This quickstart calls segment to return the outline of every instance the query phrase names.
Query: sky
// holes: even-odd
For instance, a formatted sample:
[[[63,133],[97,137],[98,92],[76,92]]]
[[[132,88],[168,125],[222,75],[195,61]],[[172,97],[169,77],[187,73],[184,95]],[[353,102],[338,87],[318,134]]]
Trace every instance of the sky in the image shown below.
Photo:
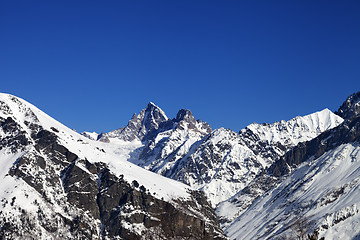
[[[91,0],[53,1],[36,1],[5,0],[0,2],[0,92],[9,93],[28,101],[67,126],[81,132],[86,131],[106,132],[125,126],[133,113],[138,113],[151,101],[164,110],[169,118],[174,118],[180,108],[190,109],[195,117],[209,123],[213,129],[223,127],[238,131],[252,123],[270,123],[312,113],[326,108],[335,111],[349,95],[360,90],[360,1],[267,1],[221,1],[203,0],[181,1],[139,0],[95,1]]]

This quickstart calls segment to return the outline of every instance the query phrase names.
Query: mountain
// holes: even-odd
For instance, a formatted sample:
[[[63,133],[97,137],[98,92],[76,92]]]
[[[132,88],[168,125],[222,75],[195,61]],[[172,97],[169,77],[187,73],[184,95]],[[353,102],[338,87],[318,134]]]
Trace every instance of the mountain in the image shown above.
[[[238,133],[223,128],[212,130],[208,124],[195,118],[189,110],[181,109],[175,118],[169,119],[163,111],[153,103],[149,103],[145,109],[141,111],[139,115],[134,114],[126,127],[107,133],[99,135],[100,140],[117,146],[114,151],[130,161],[144,168],[164,176],[184,183],[205,193],[213,207],[230,198],[246,186],[264,169],[270,166],[273,162],[299,143],[311,140],[323,132],[339,125],[344,120],[327,109],[302,117],[298,116],[288,121],[282,121],[271,124],[251,124]]]
[[[154,138],[149,138],[141,152],[138,159],[134,162],[143,167],[152,171],[171,178],[171,172],[178,161],[188,153],[192,145],[200,140],[212,131],[210,127],[207,123],[197,120],[196,121],[190,110],[181,109],[175,118],[161,124],[159,128],[151,132],[153,137]]]
[[[64,126],[24,100],[8,94],[0,94],[0,180],[0,239],[146,239],[157,238],[168,239],[172,238],[213,239],[222,239],[226,238],[219,226],[216,215],[203,194],[183,184],[148,171],[129,162],[128,155],[136,147],[93,141]],[[141,140],[146,137],[150,129],[156,129],[162,121],[167,121],[166,116],[153,105],[149,104],[146,110],[132,120],[117,137],[124,140]]]
[[[162,110],[157,106],[154,103],[150,102],[145,109],[141,111],[139,115],[135,114],[131,118],[126,127],[118,129],[100,136],[100,141],[109,142],[113,139],[117,139],[125,141],[135,141],[133,140],[143,141],[144,138],[148,137],[149,132],[158,129],[160,124],[167,121],[169,119]]]
[[[321,134],[312,140],[298,144],[270,166],[255,177],[251,183],[228,201],[221,204],[218,209],[218,214],[233,221],[225,225],[226,232],[231,239],[288,239],[293,237],[315,232],[327,239],[360,239],[360,229],[358,224],[360,220],[360,194],[359,190],[360,186],[359,178],[360,168],[360,115],[358,110],[360,100],[359,93],[350,96],[336,113],[346,119],[342,124]]]
[[[360,92],[348,97],[335,114],[328,109],[284,121],[260,124],[254,123],[237,132],[222,128],[213,130],[207,123],[196,119],[189,110],[181,109],[175,118],[169,118],[155,103],[150,103],[138,114],[134,114],[126,126],[111,132],[101,134],[86,132],[81,135],[69,129],[25,101],[7,94],[0,94],[0,180],[0,239],[31,239],[31,235],[44,239],[226,239],[224,232],[232,239],[290,239],[312,233],[312,240],[323,236],[327,239],[356,239],[360,237],[359,221],[360,125]]]
[[[336,114],[345,119],[350,119],[359,115],[360,113],[360,92],[357,92],[348,97],[336,113]]]
[[[100,141],[106,138],[106,142],[117,143],[123,147],[130,145],[135,146],[128,156],[129,161],[151,171],[184,183],[196,189],[203,190],[214,207],[221,202],[227,200],[250,183],[255,176],[281,156],[299,143],[310,140],[327,130],[338,125],[344,120],[327,109],[302,117],[297,117],[288,121],[282,121],[271,124],[260,124],[254,123],[237,133],[222,128],[212,131],[208,124],[196,119],[189,110],[181,109],[175,118],[169,119],[162,110],[153,103],[149,103],[147,107],[139,113],[140,119],[135,113],[126,127],[101,135]],[[117,153],[124,155],[121,149],[116,149]],[[147,129],[142,132],[138,129]]]
[[[334,114],[330,110],[326,109],[325,110],[302,117],[297,117],[288,121],[283,121],[270,124],[252,124],[241,130],[238,134],[229,130],[222,129],[218,129],[214,131],[192,147],[188,154],[180,161],[179,166],[170,177],[183,182],[204,191],[214,206],[221,202],[230,198],[249,183],[257,174],[270,165],[277,159],[299,143],[310,140],[323,132],[340,124],[343,120]]]

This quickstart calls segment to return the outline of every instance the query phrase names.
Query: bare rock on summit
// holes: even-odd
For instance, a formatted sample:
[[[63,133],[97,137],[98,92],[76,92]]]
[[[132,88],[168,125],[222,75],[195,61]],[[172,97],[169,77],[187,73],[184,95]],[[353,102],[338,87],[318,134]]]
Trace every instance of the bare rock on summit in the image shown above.
[[[334,113],[345,119],[350,119],[359,115],[360,113],[360,91],[349,96],[346,100],[341,106],[337,112]]]
[[[132,117],[125,128],[121,128],[117,130],[101,135],[100,141],[105,141],[102,139],[111,138],[117,138],[121,140],[128,141],[138,140],[142,141],[145,136],[151,131],[159,128],[160,124],[168,120],[168,118],[162,110],[157,106],[154,103],[150,102],[145,109],[141,111],[139,115],[135,114]]]

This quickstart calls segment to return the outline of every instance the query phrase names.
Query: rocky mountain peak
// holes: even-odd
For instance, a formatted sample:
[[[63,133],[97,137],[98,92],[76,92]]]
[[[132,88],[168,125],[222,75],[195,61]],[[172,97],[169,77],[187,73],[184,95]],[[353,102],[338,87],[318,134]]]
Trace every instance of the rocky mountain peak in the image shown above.
[[[180,123],[177,125],[177,129],[178,128],[184,129],[185,126],[183,125],[187,125],[187,128],[192,129],[196,129],[196,121],[190,110],[181,109],[177,114],[177,115],[174,121]]]
[[[137,115],[138,114],[134,113],[131,118],[131,120],[133,120],[137,119]]]
[[[147,106],[140,114],[138,117],[138,120],[140,117],[141,123],[141,129],[144,133],[145,132],[154,128],[157,129],[159,126],[159,124],[168,120],[168,118],[162,109],[155,105],[154,103],[150,102]]]
[[[179,121],[184,120],[190,122],[194,122],[196,121],[190,110],[182,109],[177,113],[176,119],[174,120]]]
[[[121,140],[127,141],[131,141],[138,140],[142,141],[147,134],[153,131],[158,129],[161,123],[168,121],[168,118],[162,109],[160,108],[152,102],[149,102],[145,109],[142,110],[138,116],[135,112],[125,128],[121,128],[108,133],[102,134],[100,141],[110,142],[109,138],[117,138]]]
[[[349,96],[346,100],[341,106],[337,112],[334,113],[345,119],[351,119],[359,115],[360,113],[360,91],[358,92],[353,94]]]
[[[159,112],[167,118],[165,114],[162,109],[152,102],[149,102],[146,107],[146,108],[142,110],[150,112],[156,111],[154,112]]]
[[[178,123],[176,127],[178,129],[185,130],[183,129],[188,129],[193,130],[202,134],[202,135],[206,135],[212,131],[211,127],[205,122],[200,121],[202,120],[196,120],[194,116],[192,114],[190,110],[185,109],[181,109],[177,114],[176,118],[173,121],[176,123]]]

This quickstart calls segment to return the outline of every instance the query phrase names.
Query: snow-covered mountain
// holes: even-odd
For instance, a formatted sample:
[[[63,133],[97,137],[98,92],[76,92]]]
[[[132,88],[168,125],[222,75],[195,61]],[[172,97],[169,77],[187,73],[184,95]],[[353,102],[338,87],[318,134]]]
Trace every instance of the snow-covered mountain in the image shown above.
[[[351,96],[346,100],[337,113],[345,117],[345,121],[339,126],[327,131],[310,141],[299,144],[275,162],[267,169],[263,171],[245,188],[229,200],[219,205],[218,214],[226,219],[231,219],[231,224],[224,224],[227,233],[231,239],[287,239],[306,234],[316,231],[326,239],[358,239],[360,235],[359,223],[360,219],[360,181],[360,117],[358,109],[360,99],[355,97],[360,93]]]
[[[359,143],[347,143],[337,147],[327,152],[320,157],[314,160],[310,160],[300,165],[274,188],[264,194],[256,201],[227,228],[226,232],[231,239],[287,239],[295,236],[299,233],[297,227],[301,227],[307,234],[311,233],[316,229],[326,239],[353,239],[360,234],[359,222],[360,220],[360,194],[359,190],[360,186],[359,176],[360,166],[360,148]]]
[[[120,146],[116,144],[93,141],[64,126],[24,100],[7,94],[0,94],[0,222],[0,239],[149,239],[153,237],[166,238],[225,239],[213,210],[201,192],[194,190],[190,187],[146,170],[127,161],[128,155],[134,149],[133,145]],[[157,128],[158,121],[149,121],[136,126],[134,138],[142,138],[149,128]],[[131,131],[127,130],[120,136],[131,140]],[[145,111],[144,116],[149,113]]]
[[[299,116],[287,121],[281,121],[270,124],[251,124],[238,133],[223,128],[212,130],[207,123],[196,119],[190,111],[181,109],[175,118],[169,118],[155,103],[150,103],[138,114],[134,114],[126,126],[111,132],[101,134],[86,132],[80,135],[64,126],[25,101],[7,94],[0,94],[0,179],[3,179],[0,188],[0,237],[5,239],[22,238],[36,234],[41,239],[101,239],[148,239],[155,236],[163,238],[225,239],[224,230],[231,239],[286,239],[306,234],[319,234],[327,239],[355,239],[360,236],[360,228],[356,227],[360,220],[358,207],[359,203],[360,119],[360,92],[350,96],[334,115],[328,108],[306,116]]]
[[[117,139],[125,141],[135,141],[133,140],[143,141],[144,138],[150,138],[149,133],[157,130],[160,124],[167,121],[168,119],[164,112],[157,106],[154,103],[150,102],[145,109],[141,111],[139,115],[134,114],[128,123],[126,127],[118,129],[100,136],[100,141],[107,142],[111,142],[111,139]]]
[[[299,143],[310,140],[327,130],[338,125],[344,120],[327,109],[302,117],[297,117],[288,121],[282,121],[271,124],[260,124],[254,123],[237,133],[222,128],[212,131],[208,124],[200,120],[196,120],[190,111],[181,109],[175,119],[169,119],[162,110],[153,103],[149,103],[147,107],[139,114],[140,118],[135,114],[126,127],[101,135],[100,141],[115,143],[120,141],[121,145],[137,143],[137,148],[129,156],[129,161],[157,173],[184,183],[196,189],[203,190],[211,202],[213,206],[228,199],[246,186],[257,174],[270,165],[287,151]],[[144,123],[150,123],[146,128]],[[142,132],[138,129],[147,129]],[[127,133],[124,138],[123,132]],[[120,150],[116,151],[121,154]]]
[[[191,112],[188,110],[181,109],[175,118],[161,124],[157,131],[152,131],[153,138],[148,138],[143,149],[142,149],[138,159],[134,161],[139,165],[159,174],[170,177],[171,173],[178,161],[186,155],[189,151],[191,146],[196,142],[202,139],[203,137],[211,132],[210,126],[206,123],[195,119]]]
[[[188,154],[180,160],[178,166],[173,170],[171,175],[164,175],[174,179],[179,180],[196,188],[201,189],[205,192],[214,206],[221,202],[230,198],[249,183],[257,174],[270,165],[287,151],[299,143],[310,140],[323,132],[340,124],[344,120],[326,108],[325,110],[302,117],[297,117],[288,121],[283,121],[270,124],[252,124],[242,130],[238,134],[229,130],[223,129],[217,129],[192,146]]]

